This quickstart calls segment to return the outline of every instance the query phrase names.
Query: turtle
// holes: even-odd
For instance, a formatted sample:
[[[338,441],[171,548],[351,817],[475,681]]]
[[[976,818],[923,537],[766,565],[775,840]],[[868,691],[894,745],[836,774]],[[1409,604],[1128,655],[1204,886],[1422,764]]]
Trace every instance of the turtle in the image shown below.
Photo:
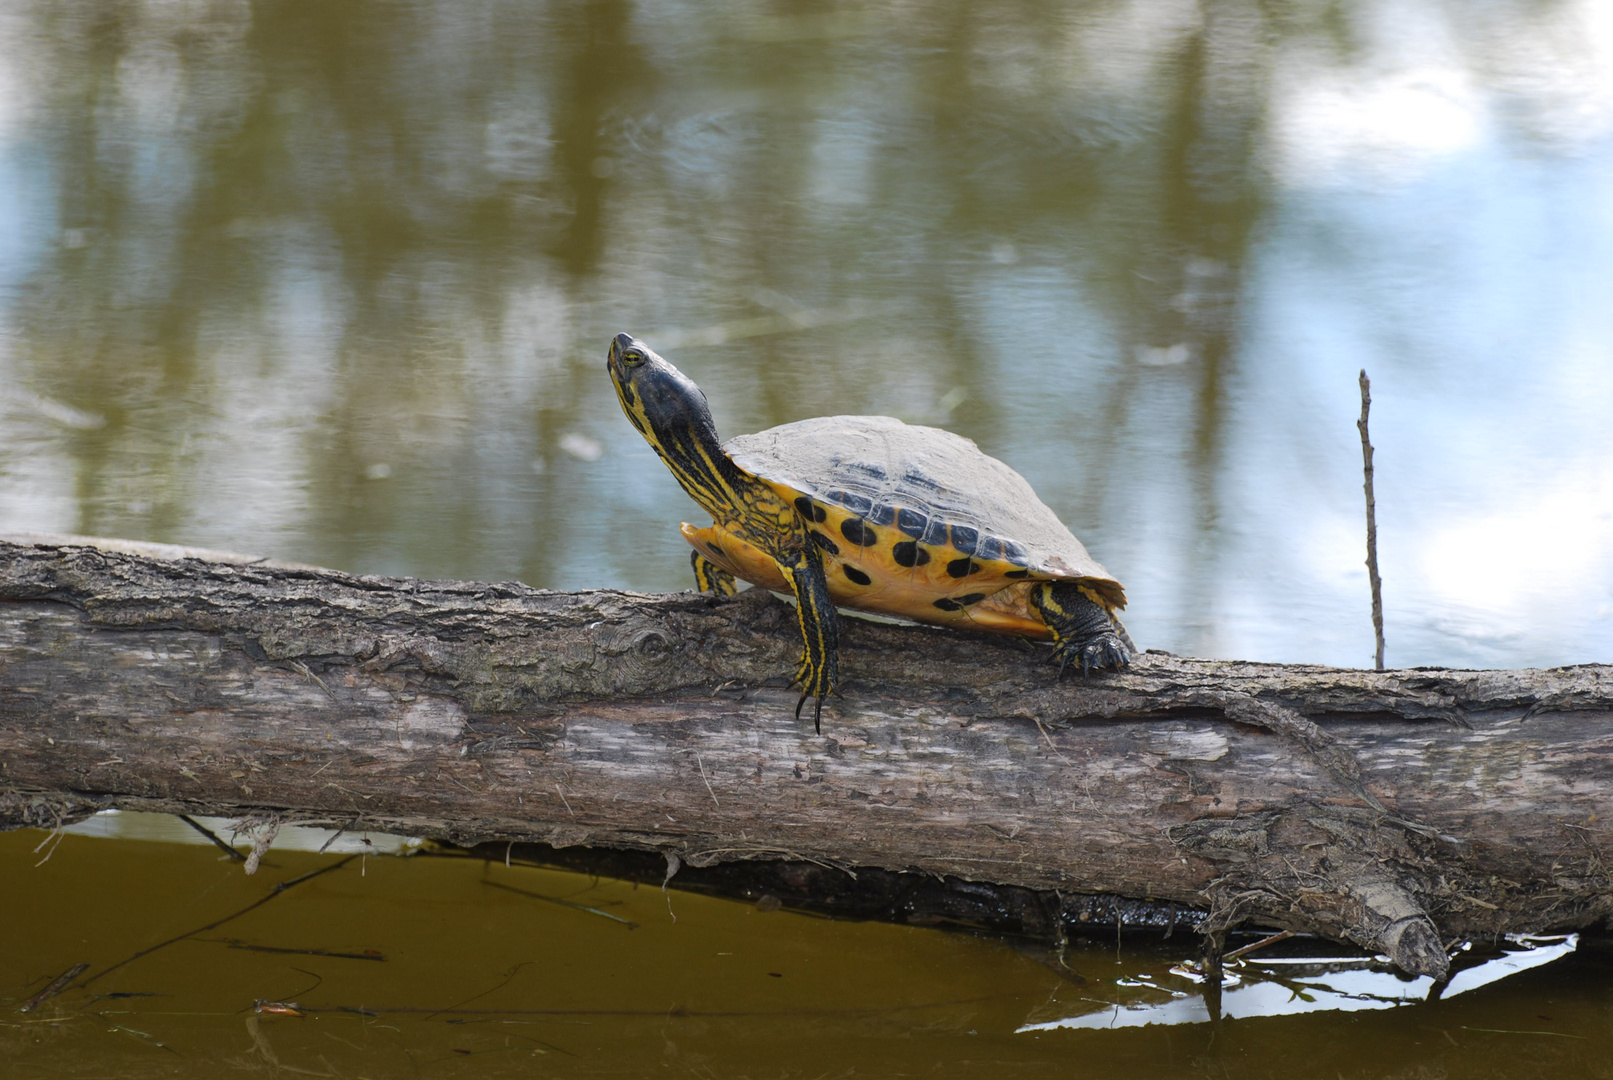
[[[1126,603],[1123,587],[1086,549],[1017,472],[960,435],[883,416],[831,416],[802,420],[720,443],[706,397],[693,381],[634,336],[622,332],[611,340],[606,364],[624,413],[690,496],[714,519],[710,526],[680,525],[700,591],[733,595],[739,579],[772,591],[793,593],[804,647],[793,681],[802,689],[794,715],[813,697],[815,729],[821,733],[823,698],[838,686],[838,606],[930,624],[1052,641],[1061,676],[1070,661],[1088,671],[1125,668],[1136,648],[1116,614]]]

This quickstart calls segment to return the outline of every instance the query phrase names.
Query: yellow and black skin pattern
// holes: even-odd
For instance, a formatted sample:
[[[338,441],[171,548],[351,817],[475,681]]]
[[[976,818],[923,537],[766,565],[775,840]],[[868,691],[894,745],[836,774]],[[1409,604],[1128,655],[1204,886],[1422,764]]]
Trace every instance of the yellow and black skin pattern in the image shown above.
[[[696,579],[698,592],[709,592],[719,595],[729,596],[737,594],[737,580],[733,574],[716,565],[697,551],[691,551],[691,565]]]
[[[1090,669],[1115,668],[1124,666],[1130,661],[1126,644],[1117,633],[1118,623],[1091,589],[1075,582],[1051,581],[1039,583],[1030,593],[1030,601],[1054,635],[1054,659],[1059,663],[1060,676],[1071,659],[1078,662],[1084,678]]]
[[[607,364],[623,411],[692,498],[713,517],[712,530],[683,528],[696,548],[690,559],[699,590],[724,595],[736,592],[736,568],[748,580],[774,589],[787,586],[795,595],[803,649],[795,680],[802,690],[796,717],[809,697],[815,699],[814,725],[820,730],[823,700],[838,684],[838,623],[834,587],[854,590],[839,599],[847,605],[934,621],[944,618],[975,629],[1051,638],[1061,674],[1072,661],[1083,671],[1125,667],[1135,647],[1114,613],[1115,604],[1079,580],[1027,580],[1028,569],[980,552],[976,530],[960,526],[942,529],[944,536],[920,545],[920,534],[902,524],[906,511],[885,508],[896,530],[872,529],[863,518],[778,488],[736,465],[720,444],[706,398],[692,381],[630,334],[618,334],[611,343]],[[862,603],[854,588],[879,585],[878,576],[914,574],[927,565],[946,568],[931,584],[910,588],[905,602]],[[872,560],[852,566],[839,543],[815,527],[829,516],[841,517],[839,534]],[[1000,562],[1001,575],[994,587],[971,589],[972,576]],[[876,537],[909,536],[894,543],[883,570],[872,547]],[[1005,543],[992,539],[999,555],[1007,552]]]
[[[641,342],[625,333],[613,338],[606,363],[624,413],[695,502],[712,515],[715,523],[765,552],[774,560],[796,597],[803,652],[795,677],[803,692],[795,710],[798,717],[808,697],[815,699],[815,727],[820,731],[823,699],[838,683],[838,617],[830,596],[818,547],[811,542],[795,508],[760,480],[737,467],[722,449],[705,396],[693,382]],[[700,589],[724,593],[734,592],[734,578],[696,553],[692,563]]]

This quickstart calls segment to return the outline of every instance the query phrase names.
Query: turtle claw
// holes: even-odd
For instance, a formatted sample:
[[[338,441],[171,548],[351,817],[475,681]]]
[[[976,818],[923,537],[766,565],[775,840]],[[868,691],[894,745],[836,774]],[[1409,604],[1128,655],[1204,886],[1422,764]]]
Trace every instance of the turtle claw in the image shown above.
[[[814,723],[815,733],[821,735],[821,716],[824,700],[824,694],[820,693],[815,696]],[[795,719],[799,722],[803,707],[807,700],[814,697],[810,690],[804,689],[799,698],[795,710]]]
[[[1117,635],[1111,632],[1104,632],[1084,642],[1069,638],[1057,641],[1051,659],[1057,659],[1059,666],[1059,680],[1063,677],[1066,667],[1073,661],[1078,661],[1084,680],[1093,671],[1112,669],[1116,670],[1126,667],[1130,661],[1130,652]]]
[[[810,698],[815,699],[814,724],[816,733],[821,734],[821,715],[825,697],[831,692],[838,693],[835,664],[827,665],[824,672],[815,672],[808,656],[803,653],[793,684],[803,688],[795,710],[795,718],[799,720],[805,703]]]
[[[815,733],[821,735],[821,715],[824,698],[820,695],[815,698],[814,724]],[[795,719],[799,721],[804,703],[813,695],[804,691],[799,698],[795,711]]]

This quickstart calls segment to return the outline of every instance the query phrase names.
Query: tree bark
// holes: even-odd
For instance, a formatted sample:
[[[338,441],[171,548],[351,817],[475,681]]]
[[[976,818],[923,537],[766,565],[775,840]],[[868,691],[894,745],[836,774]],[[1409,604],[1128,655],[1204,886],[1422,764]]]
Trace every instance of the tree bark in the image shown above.
[[[843,694],[825,706],[822,737],[792,715],[797,695],[785,685],[800,647],[786,604],[756,589],[731,599],[366,577],[274,563],[150,557],[101,547],[44,542],[0,546],[0,825],[54,827],[105,807],[327,823],[446,839],[461,845],[496,840],[658,852],[672,869],[757,859],[924,874],[1060,897],[1102,893],[1200,911],[1212,940],[1244,921],[1320,934],[1382,951],[1410,973],[1443,976],[1451,939],[1590,928],[1610,915],[1613,666],[1515,671],[1355,670],[1141,655],[1126,672],[1058,679],[1043,648],[1012,639],[847,619],[842,640]]]

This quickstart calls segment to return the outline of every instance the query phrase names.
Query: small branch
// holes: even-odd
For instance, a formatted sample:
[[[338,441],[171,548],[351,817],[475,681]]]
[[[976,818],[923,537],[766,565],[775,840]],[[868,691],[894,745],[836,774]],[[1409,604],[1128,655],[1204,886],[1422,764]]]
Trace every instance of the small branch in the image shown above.
[[[1223,960],[1231,960],[1239,958],[1251,952],[1290,939],[1296,935],[1292,930],[1284,930],[1263,938],[1253,943],[1243,946],[1224,955]]]
[[[188,815],[178,814],[178,819],[205,837],[221,850],[237,861],[246,861],[247,857],[224,841],[214,833]]]
[[[1366,372],[1362,368],[1359,378],[1362,408],[1357,425],[1361,438],[1363,454],[1367,528],[1367,557],[1372,603],[1372,618],[1376,642],[1375,667],[1377,671],[1384,671],[1384,642],[1381,588],[1376,547],[1376,538],[1373,449],[1369,438],[1368,422],[1370,406],[1370,382]]]
[[[45,1001],[61,993],[80,975],[90,967],[89,963],[79,963],[59,976],[15,1011],[22,1013],[27,1013],[32,1011]]]
[[[101,971],[86,981],[83,985],[87,986],[145,956],[171,945],[226,924],[258,908],[281,895],[291,888],[311,879],[341,868],[358,856],[350,855],[344,858],[291,879],[277,883],[271,891],[264,896],[229,915],[138,951],[121,961]]]

